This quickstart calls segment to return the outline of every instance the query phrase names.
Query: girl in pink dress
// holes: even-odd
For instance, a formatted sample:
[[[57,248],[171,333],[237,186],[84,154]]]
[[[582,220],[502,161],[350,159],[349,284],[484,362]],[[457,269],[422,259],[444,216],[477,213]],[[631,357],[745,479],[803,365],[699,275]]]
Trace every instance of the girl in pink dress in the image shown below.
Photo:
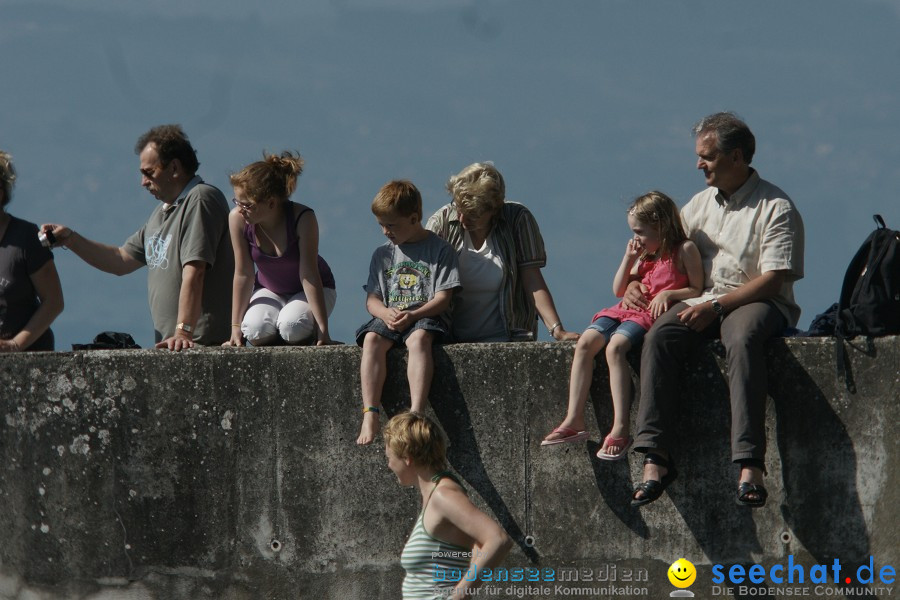
[[[640,280],[651,300],[648,309],[639,310],[625,309],[621,303],[598,312],[577,343],[571,369],[567,415],[562,423],[543,439],[542,447],[586,439],[584,409],[590,386],[596,356],[605,346],[614,412],[613,426],[597,454],[598,459],[618,460],[624,457],[633,440],[628,434],[631,391],[631,379],[626,354],[634,346],[639,344],[655,319],[679,301],[700,295],[703,287],[704,275],[699,252],[696,246],[685,234],[677,207],[669,197],[659,191],[653,191],[637,198],[628,210],[627,219],[634,236],[628,241],[624,256],[613,280],[613,292],[621,299],[630,281]]]

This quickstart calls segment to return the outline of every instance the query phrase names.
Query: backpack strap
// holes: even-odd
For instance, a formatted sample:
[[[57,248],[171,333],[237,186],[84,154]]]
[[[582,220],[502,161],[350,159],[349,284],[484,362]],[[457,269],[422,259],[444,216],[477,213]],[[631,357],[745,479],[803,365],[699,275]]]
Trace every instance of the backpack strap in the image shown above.
[[[848,359],[845,352],[844,345],[845,338],[836,327],[835,332],[835,349],[836,371],[838,378],[844,380],[847,389],[851,394],[856,393],[856,387],[851,374],[850,370],[847,366],[846,362]]]
[[[872,250],[872,243],[878,234],[878,229],[885,229],[886,225],[880,214],[874,214],[873,219],[878,227],[863,243],[851,260],[844,277],[835,318],[835,332],[836,344],[835,349],[836,371],[839,378],[844,380],[848,391],[855,393],[856,389],[846,364],[847,358],[845,354],[844,342],[856,326],[849,310],[850,301],[863,273],[863,271],[870,262]]]

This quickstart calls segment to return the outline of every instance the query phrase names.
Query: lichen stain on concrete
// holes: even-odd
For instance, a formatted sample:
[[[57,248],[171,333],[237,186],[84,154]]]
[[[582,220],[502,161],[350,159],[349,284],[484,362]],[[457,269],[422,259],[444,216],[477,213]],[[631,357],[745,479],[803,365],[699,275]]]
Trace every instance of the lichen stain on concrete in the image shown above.
[[[58,399],[68,395],[72,392],[73,386],[68,377],[62,374],[58,374],[47,381],[45,392],[48,399]]]
[[[35,406],[30,416],[25,405],[21,405],[17,407],[17,412],[14,427],[21,428],[27,427],[32,435],[33,435],[46,424],[49,418],[52,418],[52,410],[49,404],[42,402]]]
[[[137,382],[130,376],[125,376],[122,380],[122,388],[127,391],[134,391],[137,387]]]
[[[232,418],[236,415],[230,410],[226,410],[223,417],[221,421],[221,425],[222,429],[227,430],[232,430]]]
[[[106,383],[104,393],[106,396],[115,397],[121,396],[122,392],[122,388],[118,379],[120,375],[116,372],[109,375],[110,376]]]
[[[86,434],[82,434],[75,437],[69,447],[69,451],[73,454],[81,454],[87,456],[90,452],[90,444],[89,446],[90,436]]]
[[[103,397],[96,397],[92,398],[92,402],[97,409],[108,411],[114,409],[116,405],[115,402],[111,396],[107,396]]]
[[[97,436],[101,443],[104,447],[109,445],[111,436],[109,430],[103,429],[98,432]]]

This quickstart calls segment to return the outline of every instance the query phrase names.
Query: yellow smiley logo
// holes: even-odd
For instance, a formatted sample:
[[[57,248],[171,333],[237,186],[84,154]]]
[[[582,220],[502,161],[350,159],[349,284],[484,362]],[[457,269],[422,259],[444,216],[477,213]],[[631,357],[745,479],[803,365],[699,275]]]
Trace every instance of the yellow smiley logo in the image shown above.
[[[696,569],[694,565],[684,558],[680,558],[671,565],[668,570],[668,577],[672,585],[678,588],[686,588],[693,584],[696,578]]]

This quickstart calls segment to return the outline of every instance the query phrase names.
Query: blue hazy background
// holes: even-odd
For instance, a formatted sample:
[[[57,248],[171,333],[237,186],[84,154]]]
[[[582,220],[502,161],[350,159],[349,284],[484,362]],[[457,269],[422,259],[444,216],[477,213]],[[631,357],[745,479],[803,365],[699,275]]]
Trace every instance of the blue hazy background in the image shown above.
[[[574,1],[280,0],[238,1],[0,0],[0,147],[13,153],[20,177],[9,212],[34,222],[63,222],[88,237],[118,246],[143,223],[157,201],[140,187],[134,142],[150,125],[181,122],[198,151],[202,176],[231,196],[227,175],[271,150],[298,149],[308,162],[294,198],[316,208],[321,228],[321,251],[336,273],[339,297],[331,322],[333,337],[347,342],[366,317],[362,288],[372,250],[384,241],[368,207],[376,190],[391,178],[410,178],[423,191],[426,217],[449,199],[443,187],[448,177],[473,161],[493,160],[507,180],[508,198],[529,205],[541,225],[549,257],[545,274],[567,329],[582,330],[595,310],[614,303],[610,283],[629,235],[623,210],[631,198],[650,189],[662,189],[682,205],[703,186],[688,129],[701,115],[732,109],[745,118],[757,136],[756,169],[793,198],[806,223],[806,277],[794,288],[803,310],[800,327],[837,298],[845,267],[880,212],[892,227],[900,229],[900,68],[900,4],[892,0],[819,0],[736,2],[717,0]],[[94,270],[67,251],[55,251],[67,305],[54,326],[60,351],[106,330],[129,331],[143,347],[152,343],[144,270],[119,278]]]

